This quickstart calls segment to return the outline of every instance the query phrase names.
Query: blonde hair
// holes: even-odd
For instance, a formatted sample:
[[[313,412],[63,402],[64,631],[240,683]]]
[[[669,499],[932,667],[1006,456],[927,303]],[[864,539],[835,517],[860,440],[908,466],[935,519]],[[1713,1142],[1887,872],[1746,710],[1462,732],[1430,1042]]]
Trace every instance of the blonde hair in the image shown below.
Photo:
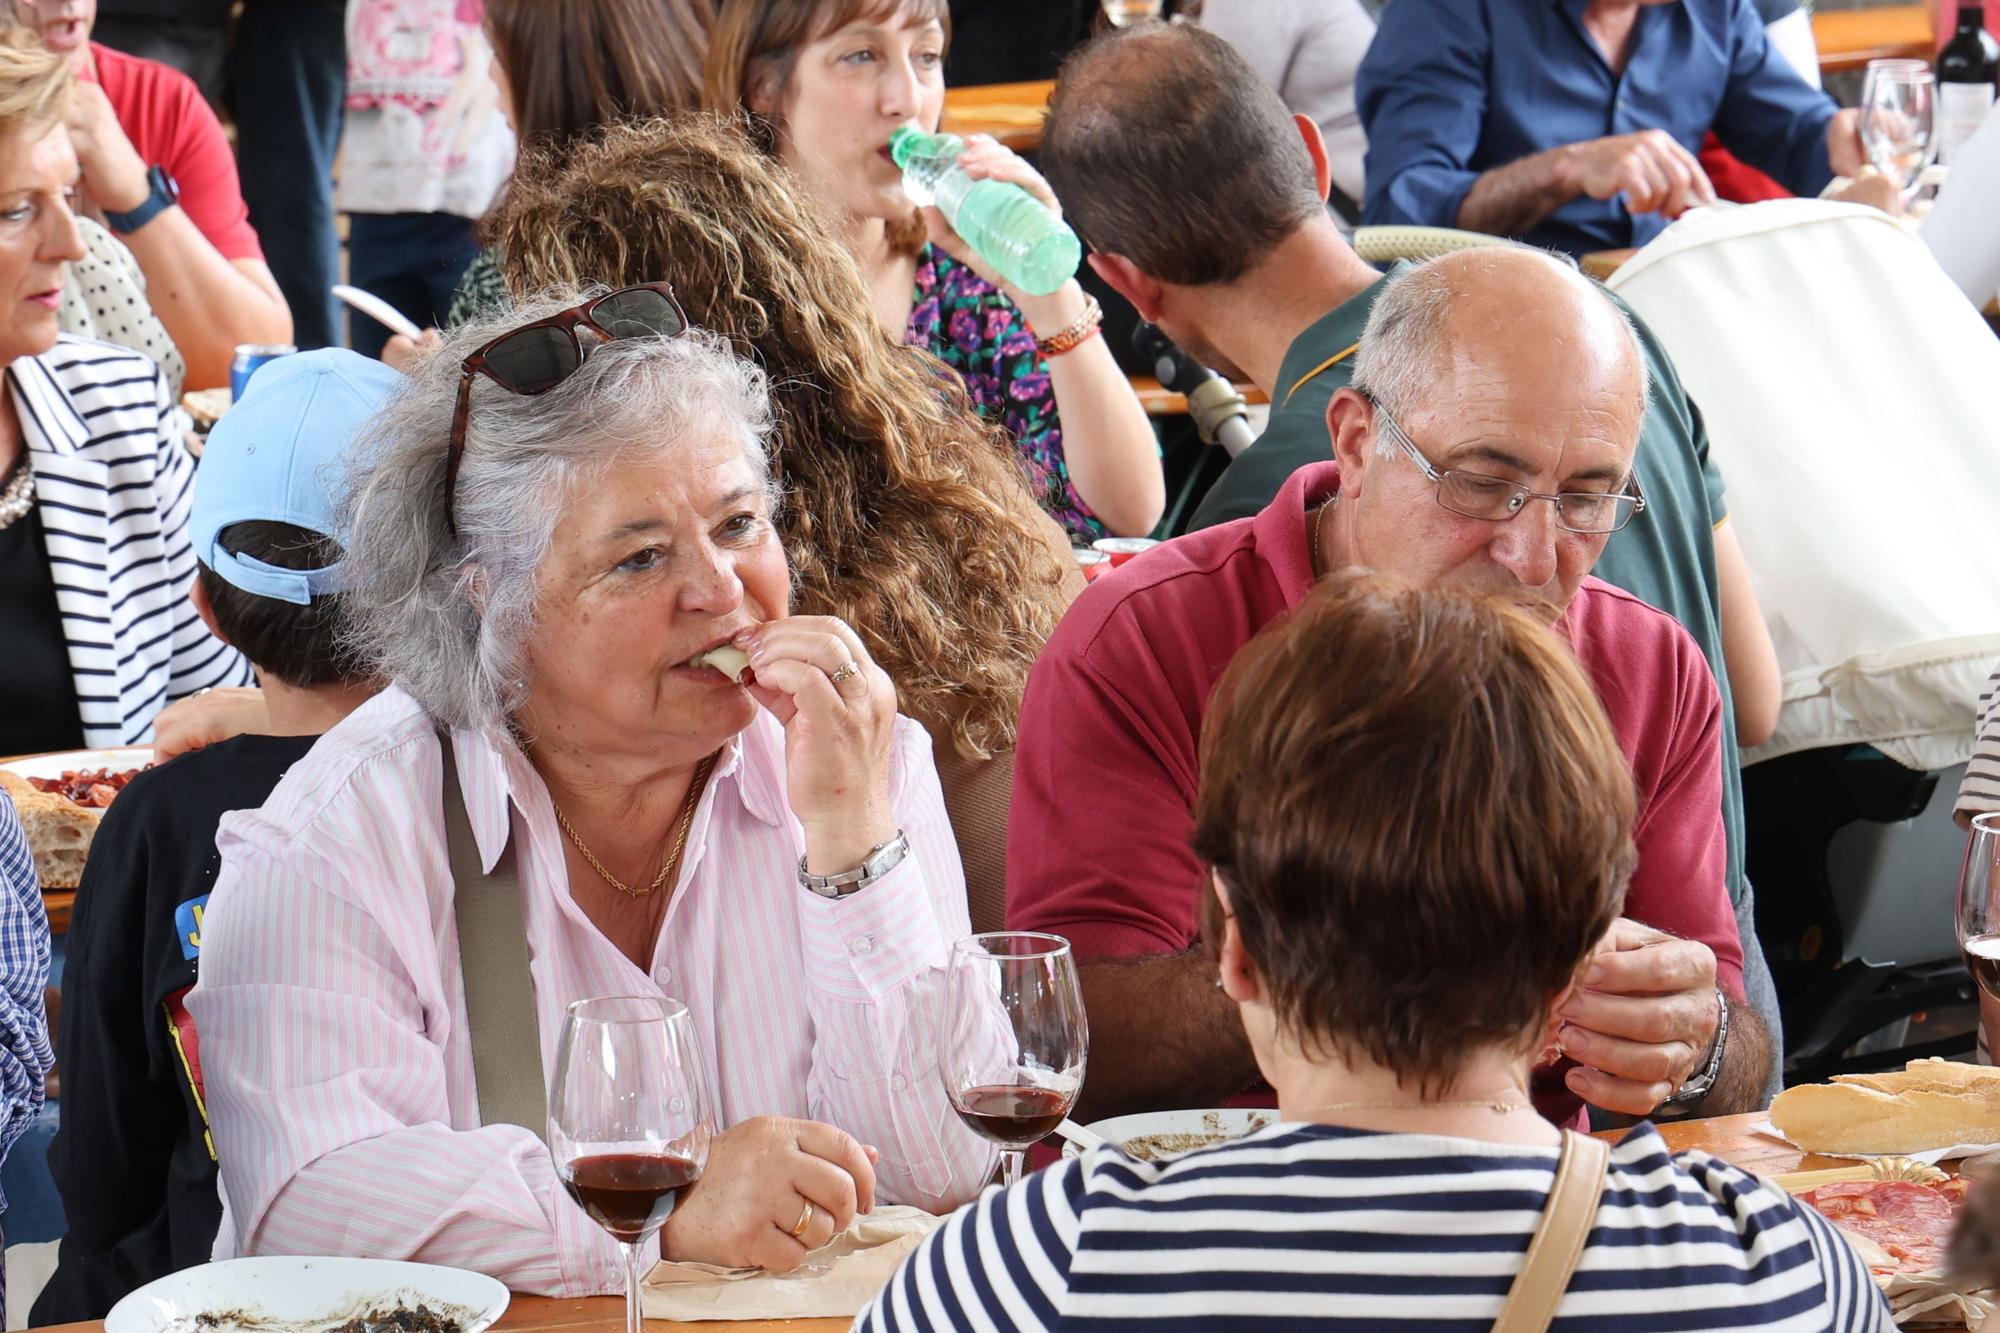
[[[48,126],[61,121],[68,111],[75,79],[65,58],[44,47],[37,31],[9,21],[0,31],[0,128],[15,129]]]
[[[883,334],[857,266],[783,170],[733,125],[707,115],[608,126],[590,139],[524,154],[508,199],[491,220],[505,278],[518,294],[553,284],[671,282],[692,323],[721,335],[768,372],[776,411],[774,471],[787,499],[777,519],[794,573],[794,609],[847,619],[896,683],[902,708],[968,760],[1011,748],[1027,670],[1067,605],[1066,568],[1003,432],[975,415],[959,378]]]

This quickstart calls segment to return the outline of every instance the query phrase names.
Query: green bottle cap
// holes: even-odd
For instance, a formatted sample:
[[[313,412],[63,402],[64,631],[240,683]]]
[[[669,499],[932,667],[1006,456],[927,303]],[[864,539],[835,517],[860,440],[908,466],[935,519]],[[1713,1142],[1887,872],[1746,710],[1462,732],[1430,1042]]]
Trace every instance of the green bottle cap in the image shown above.
[[[898,126],[892,133],[889,148],[892,160],[899,169],[907,166],[909,160],[928,145],[934,136],[926,133],[915,124],[906,123]]]

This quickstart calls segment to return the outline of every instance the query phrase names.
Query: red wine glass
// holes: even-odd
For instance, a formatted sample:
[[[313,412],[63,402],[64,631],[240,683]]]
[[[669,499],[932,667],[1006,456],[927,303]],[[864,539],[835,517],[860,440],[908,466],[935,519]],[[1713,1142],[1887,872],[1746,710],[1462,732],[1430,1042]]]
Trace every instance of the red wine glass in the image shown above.
[[[968,937],[954,944],[947,976],[947,1027],[939,1053],[940,1073],[951,1104],[968,1127],[1002,1149],[1003,1184],[1018,1181],[1026,1151],[1065,1119],[1083,1082],[1088,1044],[1087,1024],[1070,943],[1058,936],[1026,932],[996,932]]]
[[[640,1297],[642,1251],[671,1214],[682,1192],[702,1177],[714,1124],[690,1014],[679,1001],[644,997],[610,997],[578,1001],[568,1006],[549,1100],[548,1143],[559,1177],[573,1201],[620,1243],[626,1266],[626,1333],[643,1333]]]
[[[1976,816],[1972,821],[1959,879],[1956,918],[1957,938],[1966,966],[1986,996],[2000,1001],[2000,812]]]

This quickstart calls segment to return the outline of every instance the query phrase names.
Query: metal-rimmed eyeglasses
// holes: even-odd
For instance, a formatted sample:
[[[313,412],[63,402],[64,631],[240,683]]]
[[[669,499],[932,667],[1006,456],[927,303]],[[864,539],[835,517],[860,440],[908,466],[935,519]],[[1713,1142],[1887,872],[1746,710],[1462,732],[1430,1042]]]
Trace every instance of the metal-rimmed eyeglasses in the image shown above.
[[[1531,499],[1551,502],[1559,528],[1585,535],[1606,535],[1621,529],[1647,506],[1635,475],[1629,480],[1629,490],[1614,493],[1570,492],[1551,494],[1536,493],[1511,481],[1477,472],[1455,469],[1439,471],[1417,447],[1377,399],[1368,398],[1380,426],[1435,486],[1437,504],[1455,514],[1484,521],[1505,522],[1517,516]]]

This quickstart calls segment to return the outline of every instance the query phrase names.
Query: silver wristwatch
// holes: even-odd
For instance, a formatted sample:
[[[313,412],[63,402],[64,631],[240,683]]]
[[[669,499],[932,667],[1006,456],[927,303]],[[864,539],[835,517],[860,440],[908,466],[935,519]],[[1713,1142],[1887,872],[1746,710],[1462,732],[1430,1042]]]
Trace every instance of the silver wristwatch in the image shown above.
[[[1726,995],[1718,987],[1716,994],[1718,1009],[1718,1024],[1707,1061],[1703,1067],[1684,1082],[1662,1105],[1683,1106],[1702,1100],[1709,1094],[1717,1079],[1722,1063],[1729,1030],[1729,1007]]]
[[[828,876],[816,875],[808,872],[806,858],[802,856],[799,863],[799,877],[802,887],[825,898],[840,898],[852,895],[890,872],[906,857],[910,849],[906,836],[899,830],[893,839],[872,849],[858,868]]]

